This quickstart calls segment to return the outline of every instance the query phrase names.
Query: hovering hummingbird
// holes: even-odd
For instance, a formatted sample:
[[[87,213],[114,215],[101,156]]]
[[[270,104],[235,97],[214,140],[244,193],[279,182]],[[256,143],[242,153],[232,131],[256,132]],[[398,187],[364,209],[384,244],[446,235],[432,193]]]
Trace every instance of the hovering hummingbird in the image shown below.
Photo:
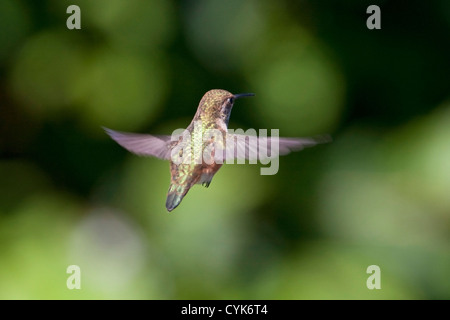
[[[252,160],[266,158],[287,154],[292,151],[297,151],[309,146],[330,141],[329,137],[311,138],[254,137],[230,133],[228,129],[228,124],[232,108],[236,99],[255,95],[251,93],[233,94],[225,90],[216,89],[206,92],[200,102],[195,115],[192,121],[182,134],[174,135],[157,135],[126,133],[104,128],[107,134],[121,146],[133,153],[144,156],[151,156],[170,161],[171,181],[167,196],[166,207],[169,212],[176,208],[193,185],[201,184],[208,188],[214,175],[221,167],[224,161],[242,158]],[[213,131],[214,135],[206,134]],[[205,133],[208,138],[204,139]]]

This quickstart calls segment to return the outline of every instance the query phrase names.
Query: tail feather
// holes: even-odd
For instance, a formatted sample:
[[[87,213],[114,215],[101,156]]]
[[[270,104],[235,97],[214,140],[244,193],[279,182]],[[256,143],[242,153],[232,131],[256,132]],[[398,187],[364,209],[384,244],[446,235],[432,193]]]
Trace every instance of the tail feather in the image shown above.
[[[171,184],[169,188],[169,189],[166,202],[166,207],[169,212],[176,208],[181,202],[185,195],[186,195],[188,191],[190,186],[184,186],[173,184]]]

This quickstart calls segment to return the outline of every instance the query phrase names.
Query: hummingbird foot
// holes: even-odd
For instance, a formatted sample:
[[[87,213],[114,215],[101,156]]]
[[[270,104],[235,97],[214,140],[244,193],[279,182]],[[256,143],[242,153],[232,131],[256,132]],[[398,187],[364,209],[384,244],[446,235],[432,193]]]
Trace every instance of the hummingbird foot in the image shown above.
[[[204,181],[202,184],[202,186],[206,186],[204,187],[208,188],[211,182],[212,181]]]

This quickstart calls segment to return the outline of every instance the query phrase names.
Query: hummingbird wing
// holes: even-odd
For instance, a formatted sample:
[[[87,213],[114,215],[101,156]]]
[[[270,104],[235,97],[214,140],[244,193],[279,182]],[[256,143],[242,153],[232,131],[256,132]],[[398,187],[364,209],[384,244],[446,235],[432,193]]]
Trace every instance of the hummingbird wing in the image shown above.
[[[107,128],[103,128],[108,135],[120,145],[129,151],[138,155],[147,156],[151,156],[156,157],[161,159],[170,160],[171,150],[171,136],[161,135],[138,134],[115,131]]]
[[[310,147],[322,143],[326,143],[331,141],[331,137],[327,135],[308,138],[297,138],[275,137],[260,137],[247,135],[233,134],[227,134],[226,143],[226,147],[224,159],[229,160],[239,159],[258,160],[262,160],[276,157],[280,155],[285,155],[295,151],[299,151],[306,147]]]

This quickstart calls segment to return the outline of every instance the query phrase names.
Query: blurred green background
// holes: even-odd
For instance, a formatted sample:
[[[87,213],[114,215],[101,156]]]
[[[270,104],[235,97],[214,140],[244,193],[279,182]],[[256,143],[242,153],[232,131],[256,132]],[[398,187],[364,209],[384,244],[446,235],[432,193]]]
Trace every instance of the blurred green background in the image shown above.
[[[56,0],[0,0],[0,299],[450,299],[450,5],[448,1],[344,1],[326,0],[280,1]],[[260,165],[228,165],[220,170],[208,189],[196,185],[173,213],[166,213],[165,200],[170,178],[168,162],[138,157],[122,149],[102,131],[101,126],[124,131],[170,134],[174,129],[188,126],[203,93],[216,87],[236,93],[253,91],[257,96],[237,102],[233,111],[229,128],[280,129],[281,136],[307,136],[330,133],[334,141],[281,158],[278,175],[260,176]],[[381,6],[381,30],[366,29],[367,9],[372,3]],[[67,9],[72,3],[81,7],[81,30],[66,29]],[[369,290],[366,285],[368,265],[378,265],[381,270],[381,290]],[[81,267],[81,290],[68,290],[66,285],[68,265]]]

